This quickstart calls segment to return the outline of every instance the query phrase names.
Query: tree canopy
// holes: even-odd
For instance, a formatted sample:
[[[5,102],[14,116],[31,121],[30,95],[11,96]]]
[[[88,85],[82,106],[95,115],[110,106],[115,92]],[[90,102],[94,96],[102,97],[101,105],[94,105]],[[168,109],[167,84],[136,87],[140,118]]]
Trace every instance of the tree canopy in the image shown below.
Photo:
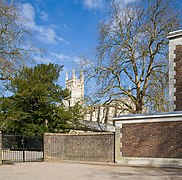
[[[114,102],[118,105],[120,105],[120,111],[126,111],[129,113],[142,113],[148,109],[152,111],[167,111],[167,107],[168,67],[168,41],[167,37],[170,31],[178,29],[179,21],[179,17],[174,5],[174,1],[166,0],[148,0],[146,1],[142,0],[128,3],[127,5],[123,5],[121,1],[113,0],[109,19],[105,22],[101,22],[99,26],[98,43],[96,54],[96,60],[85,60],[85,73],[88,79],[92,81],[95,80],[98,88],[94,91],[98,92],[95,99],[103,103],[108,104]]]
[[[0,120],[0,125],[2,130],[8,132],[13,132],[27,134],[42,134],[45,132],[68,132],[71,126],[76,126],[81,118],[79,105],[74,106],[68,108],[64,107],[64,100],[69,97],[69,91],[66,89],[62,89],[57,83],[60,71],[62,70],[62,66],[51,64],[41,64],[32,68],[26,67],[16,75],[11,81],[11,91],[13,92],[13,96],[1,98],[0,111],[1,109]]]

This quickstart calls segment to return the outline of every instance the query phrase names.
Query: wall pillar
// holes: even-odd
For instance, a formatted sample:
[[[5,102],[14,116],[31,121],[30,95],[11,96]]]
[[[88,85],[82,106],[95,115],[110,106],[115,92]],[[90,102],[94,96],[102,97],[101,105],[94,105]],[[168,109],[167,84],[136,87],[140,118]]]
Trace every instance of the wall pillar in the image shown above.
[[[176,31],[169,33],[168,40],[169,38],[169,110],[170,112],[177,111],[182,111],[182,105],[181,107],[182,101],[181,97],[182,89],[182,81],[181,83],[182,70],[181,66],[182,62],[182,52],[181,54],[182,49],[181,44],[182,46],[182,30],[177,30],[179,31]]]
[[[117,163],[120,159],[121,161],[121,149],[120,151],[121,147],[121,141],[120,143],[121,140],[120,129],[121,128],[117,127],[115,129],[115,163]]]

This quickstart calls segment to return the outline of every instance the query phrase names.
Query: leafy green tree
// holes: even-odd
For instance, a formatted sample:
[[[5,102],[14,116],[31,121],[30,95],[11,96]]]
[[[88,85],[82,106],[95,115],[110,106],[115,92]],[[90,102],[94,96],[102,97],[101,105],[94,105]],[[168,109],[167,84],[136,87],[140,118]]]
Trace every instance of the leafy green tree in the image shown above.
[[[41,64],[31,68],[26,67],[11,80],[11,89],[14,94],[10,97],[5,98],[1,98],[1,129],[8,132],[12,132],[28,134],[42,134],[45,132],[64,132],[69,130],[72,126],[76,125],[81,117],[79,110],[79,105],[74,106],[76,107],[68,108],[64,107],[64,100],[69,97],[69,90],[64,90],[56,83],[58,79],[60,71],[62,70],[62,66],[51,64]]]

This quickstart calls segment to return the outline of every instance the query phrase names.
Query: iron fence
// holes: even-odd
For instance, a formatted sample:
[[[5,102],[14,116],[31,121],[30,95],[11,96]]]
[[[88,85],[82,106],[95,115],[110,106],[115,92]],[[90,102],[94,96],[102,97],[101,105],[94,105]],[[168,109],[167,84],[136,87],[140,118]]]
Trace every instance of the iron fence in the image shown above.
[[[2,158],[3,162],[24,162],[39,161],[43,161],[44,157],[43,144],[43,137],[39,136],[33,136],[17,135],[7,134],[3,134],[2,137]]]

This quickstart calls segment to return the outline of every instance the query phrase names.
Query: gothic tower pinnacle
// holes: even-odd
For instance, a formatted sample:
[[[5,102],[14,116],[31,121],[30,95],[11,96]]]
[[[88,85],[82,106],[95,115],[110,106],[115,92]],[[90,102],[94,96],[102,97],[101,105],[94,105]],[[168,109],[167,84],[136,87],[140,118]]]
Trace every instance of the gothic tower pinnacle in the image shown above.
[[[73,106],[77,103],[83,104],[84,98],[84,78],[83,73],[84,72],[80,71],[80,78],[77,78],[75,74],[75,70],[73,68],[72,72],[72,76],[70,80],[67,73],[66,76],[66,88],[69,89],[70,93],[71,93],[69,101],[69,106]]]

